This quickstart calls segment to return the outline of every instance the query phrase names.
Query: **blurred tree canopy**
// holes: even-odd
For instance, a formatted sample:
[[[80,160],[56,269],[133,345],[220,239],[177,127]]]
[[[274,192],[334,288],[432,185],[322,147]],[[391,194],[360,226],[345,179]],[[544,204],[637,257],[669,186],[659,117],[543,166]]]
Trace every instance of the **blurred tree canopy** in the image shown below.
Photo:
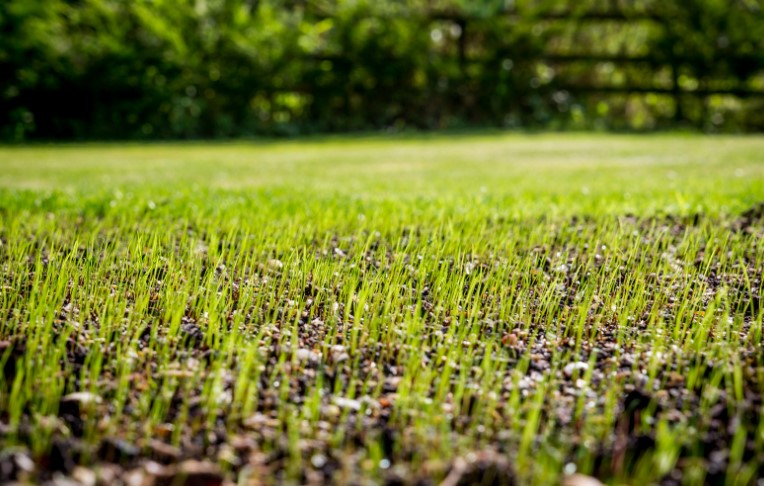
[[[764,131],[764,0],[279,0],[5,0],[0,3],[0,138],[7,140],[42,139],[129,139],[223,137],[384,129],[484,126],[647,130],[683,126],[712,131]]]

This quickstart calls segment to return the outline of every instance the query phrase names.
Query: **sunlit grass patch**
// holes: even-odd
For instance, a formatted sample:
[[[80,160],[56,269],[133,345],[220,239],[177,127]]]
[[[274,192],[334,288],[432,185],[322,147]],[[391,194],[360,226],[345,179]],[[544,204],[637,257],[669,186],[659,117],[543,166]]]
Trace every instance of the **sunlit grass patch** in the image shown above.
[[[422,139],[341,139],[275,144],[44,147],[0,149],[0,243],[0,339],[0,439],[13,464],[7,479],[45,479],[56,471],[80,475],[79,463],[103,475],[107,464],[116,464],[120,472],[173,477],[182,473],[271,482],[470,480],[492,474],[521,483],[548,484],[574,472],[638,484],[674,480],[690,485],[717,480],[743,484],[762,474],[764,352],[761,346],[764,245],[761,202],[764,198],[763,140],[756,138],[651,137],[517,135]],[[17,456],[31,458],[32,467],[19,467]]]

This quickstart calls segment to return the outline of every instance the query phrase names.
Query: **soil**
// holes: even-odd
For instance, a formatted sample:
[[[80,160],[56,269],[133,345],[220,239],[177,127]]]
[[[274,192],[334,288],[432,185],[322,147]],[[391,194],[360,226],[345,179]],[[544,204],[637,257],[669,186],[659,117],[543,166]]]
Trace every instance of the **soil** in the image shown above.
[[[177,391],[169,413],[173,427],[181,427],[179,444],[171,444],[174,430],[153,430],[138,438],[116,435],[93,445],[86,440],[88,424],[82,418],[95,410],[99,414],[113,413],[108,384],[102,387],[104,397],[82,392],[65,395],[60,402],[52,447],[42,454],[31,453],[33,416],[26,411],[17,437],[31,447],[3,448],[0,457],[0,482],[31,481],[63,486],[70,484],[182,485],[207,486],[230,484],[244,470],[266,482],[280,483],[295,452],[290,450],[280,419],[281,390],[272,385],[280,357],[295,358],[296,367],[289,367],[288,402],[299,406],[307,401],[306,391],[320,374],[329,392],[322,398],[319,423],[298,446],[304,468],[299,474],[300,483],[363,482],[364,473],[354,461],[353,451],[378,443],[385,458],[382,476],[387,484],[431,484],[434,471],[450,486],[473,484],[519,484],[502,430],[485,430],[484,442],[489,446],[460,456],[448,463],[433,464],[433,471],[416,470],[408,466],[422,446],[410,430],[399,428],[392,419],[401,382],[397,350],[373,343],[358,350],[361,359],[357,379],[381,382],[382,396],[347,399],[344,393],[350,385],[350,357],[340,334],[330,353],[321,355],[318,344],[326,337],[321,318],[299,321],[299,346],[295,352],[279,347],[280,327],[275,323],[261,344],[268,358],[258,392],[256,413],[230,423],[224,415],[202,427],[201,390]],[[682,361],[699,367],[707,378],[729,364],[708,359],[705,354],[673,356],[678,361],[659,369],[660,389],[650,388],[643,372],[651,356],[631,343],[617,344],[618,321],[601,323],[592,344],[583,346],[557,377],[559,385],[546,401],[545,420],[553,417],[561,440],[574,444],[568,460],[574,463],[582,450],[594,456],[593,475],[603,480],[629,474],[641,457],[657,450],[656,424],[646,425],[641,416],[648,412],[672,423],[695,424],[698,436],[695,446],[682,450],[676,467],[661,480],[664,485],[680,485],[689,468],[706,468],[706,484],[724,484],[730,453],[738,427],[760,431],[764,369],[764,347],[752,341],[738,351],[742,366],[742,399],[730,396],[722,388],[709,414],[700,413],[703,388],[688,386],[686,377],[674,371]],[[531,355],[529,368],[518,384],[531,392],[537,377],[549,372],[553,353],[570,351],[570,339],[550,336],[542,322],[526,330],[514,330],[502,336],[501,342],[517,356]],[[602,406],[600,399],[614,371],[617,382],[624,383],[610,440],[595,447],[579,442],[573,410],[581,395]],[[215,355],[204,344],[202,325],[194,316],[186,316],[179,331],[186,339],[177,349],[178,380],[190,369],[203,368]],[[707,281],[712,289],[724,285],[749,325],[761,310],[761,295],[749,293],[734,275],[719,274],[713,266],[703,275],[698,267],[685,270]],[[13,383],[19,360],[30,351],[22,338],[10,336],[0,342],[5,383]],[[760,234],[764,223],[764,202],[748,210],[730,224],[730,230]],[[72,371],[83,365],[93,344],[80,334],[68,338],[66,359]],[[699,218],[675,218],[646,222],[624,216],[624,224],[659,226],[669,233],[680,235]],[[760,465],[756,477],[764,477],[764,460],[752,434],[743,446],[743,460]],[[456,436],[472,426],[476,396],[452,422]],[[437,331],[449,326],[431,311],[423,340],[437,339]],[[556,271],[560,264],[546,257],[539,260],[539,282]],[[561,307],[573,305],[577,283],[572,277],[560,298]],[[761,288],[762,268],[754,268],[751,257],[747,271],[754,288]],[[147,377],[137,374],[131,387],[134,403],[146,390],[140,385]],[[229,393],[234,383],[237,357],[232,356],[224,390]],[[435,309],[438,303],[429,301],[425,282],[416,287],[426,309]],[[330,446],[332,431],[343,427],[346,436],[340,448]],[[635,316],[631,334],[644,333],[647,316]],[[578,381],[584,371],[592,371],[592,387],[582,391]],[[0,441],[8,432],[8,417],[0,417]],[[488,335],[501,327],[487,319],[483,332]],[[498,392],[503,398],[511,391],[513,383],[508,380]],[[575,275],[577,259],[565,263],[569,275]],[[338,247],[327,250],[335,258],[346,257]],[[517,360],[506,362],[507,377],[513,372]],[[149,331],[140,338],[146,346],[153,337]],[[151,356],[145,356],[145,371],[151,373]],[[270,451],[261,447],[264,440],[277,445]],[[180,405],[185,401],[191,404],[186,417]],[[75,310],[62,308],[62,320]],[[539,255],[555,254],[549,249],[539,249]],[[475,261],[476,269],[491,262]],[[306,285],[306,296],[317,291]],[[588,224],[577,219],[569,224]],[[152,339],[162,339],[161,331]]]

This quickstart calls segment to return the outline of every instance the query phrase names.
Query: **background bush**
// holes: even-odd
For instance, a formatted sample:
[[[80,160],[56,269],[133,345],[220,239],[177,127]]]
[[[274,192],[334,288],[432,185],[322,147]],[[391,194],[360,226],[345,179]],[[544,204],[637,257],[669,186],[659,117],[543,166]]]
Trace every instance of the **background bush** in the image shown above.
[[[761,0],[586,0],[582,1],[508,0],[6,0],[0,3],[0,137],[6,140],[41,139],[140,139],[203,138],[384,129],[480,126],[649,130],[680,126],[712,131],[755,131],[764,129],[761,107],[764,103],[764,22]]]

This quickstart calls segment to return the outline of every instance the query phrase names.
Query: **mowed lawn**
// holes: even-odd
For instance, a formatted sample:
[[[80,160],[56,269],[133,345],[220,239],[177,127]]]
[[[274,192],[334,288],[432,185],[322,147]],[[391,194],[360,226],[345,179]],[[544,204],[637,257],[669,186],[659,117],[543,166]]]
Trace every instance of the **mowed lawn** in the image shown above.
[[[325,484],[574,484],[583,473],[613,484],[751,484],[764,475],[764,348],[762,342],[764,243],[764,137],[485,134],[339,138],[228,143],[110,144],[0,147],[0,480],[108,482],[119,476],[132,484]]]

